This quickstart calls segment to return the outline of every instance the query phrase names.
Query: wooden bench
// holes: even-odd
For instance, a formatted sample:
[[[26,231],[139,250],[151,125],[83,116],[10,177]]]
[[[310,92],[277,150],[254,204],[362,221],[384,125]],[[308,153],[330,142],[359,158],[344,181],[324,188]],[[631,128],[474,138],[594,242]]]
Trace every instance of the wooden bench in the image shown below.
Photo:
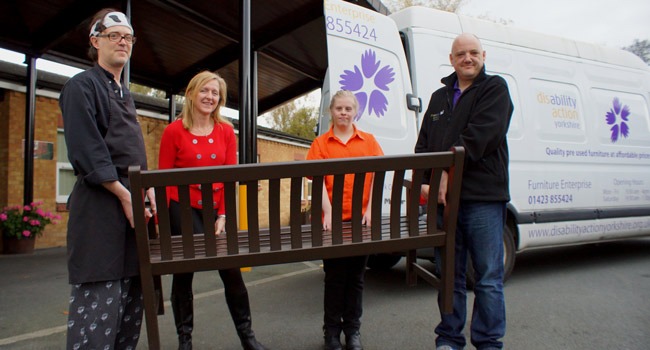
[[[160,349],[157,313],[162,311],[162,292],[160,288],[160,275],[276,264],[332,258],[407,251],[407,282],[414,286],[419,275],[429,282],[438,281],[431,273],[416,264],[415,249],[441,246],[443,261],[440,280],[441,308],[446,313],[452,312],[454,241],[464,156],[463,148],[454,148],[450,152],[307,161],[144,171],[135,166],[129,169],[134,214],[145,211],[144,188],[155,188],[158,213],[158,226],[148,225],[142,215],[135,215],[135,222],[149,349]],[[419,222],[417,210],[423,171],[434,168],[430,181],[429,203],[436,203],[442,170],[449,172],[447,207],[445,207],[442,228],[436,228],[436,206],[428,206],[428,222]],[[238,230],[236,217],[238,185],[245,185],[250,189],[256,189],[261,181],[268,181],[268,214],[269,227],[262,229],[259,222],[260,210],[257,191],[248,191],[247,196],[248,230]],[[226,234],[214,235],[215,212],[212,206],[212,185],[216,182],[224,184],[227,219]],[[203,198],[204,233],[193,234],[188,187],[193,184],[200,184]],[[334,175],[332,231],[322,231],[322,186],[325,175]],[[166,193],[166,186],[178,186],[182,232],[179,236],[171,236]],[[345,174],[362,174],[355,177],[352,204],[353,219],[349,222],[341,222],[341,201]],[[372,192],[372,221],[370,226],[361,225],[362,191],[366,173],[374,173]],[[301,212],[301,196],[304,177],[312,178],[311,224],[303,224]],[[389,213],[382,212],[383,191],[388,186],[391,192]],[[288,205],[290,212],[289,226],[281,225],[281,205]],[[402,213],[403,184],[410,181],[413,190],[406,191],[407,213]],[[281,201],[281,184],[290,186],[289,202]],[[386,185],[387,173],[393,172],[392,183]]]

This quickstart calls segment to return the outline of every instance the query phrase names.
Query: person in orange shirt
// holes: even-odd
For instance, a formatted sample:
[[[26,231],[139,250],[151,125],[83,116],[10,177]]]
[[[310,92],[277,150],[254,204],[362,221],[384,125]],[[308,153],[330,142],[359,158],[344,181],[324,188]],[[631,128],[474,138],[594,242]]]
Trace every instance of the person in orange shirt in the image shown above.
[[[367,256],[358,256],[324,260],[325,279],[324,296],[324,341],[326,350],[341,350],[342,346],[340,338],[341,332],[345,333],[347,350],[363,350],[360,338],[360,330],[362,310],[362,297]],[[321,159],[375,156],[383,156],[383,151],[373,135],[357,129],[352,122],[358,111],[358,102],[352,91],[340,90],[333,96],[330,105],[332,125],[329,131],[314,140],[307,155],[307,159]],[[333,176],[327,176],[324,181],[322,202],[323,214],[323,229],[331,230]],[[342,220],[347,221],[351,220],[352,195],[354,175],[349,173],[345,177],[342,210]],[[371,196],[372,174],[366,174],[363,201],[363,224],[370,225],[371,220]]]

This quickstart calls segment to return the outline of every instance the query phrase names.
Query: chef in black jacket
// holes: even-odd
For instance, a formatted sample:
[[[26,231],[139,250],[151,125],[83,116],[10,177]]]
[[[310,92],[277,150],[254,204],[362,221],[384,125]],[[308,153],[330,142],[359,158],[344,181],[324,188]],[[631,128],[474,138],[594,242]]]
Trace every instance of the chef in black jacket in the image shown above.
[[[72,287],[68,320],[67,349],[124,349],[137,347],[142,319],[142,300],[131,201],[127,171],[130,165],[139,165],[145,170],[147,166],[145,147],[132,96],[122,80],[122,70],[130,57],[135,40],[133,29],[125,15],[112,9],[104,9],[97,13],[91,21],[89,55],[95,63],[93,67],[71,78],[62,89],[60,100],[68,155],[77,179],[68,201],[69,215],[67,239],[69,280]],[[156,211],[152,189],[147,192],[153,209],[143,214],[148,218]]]

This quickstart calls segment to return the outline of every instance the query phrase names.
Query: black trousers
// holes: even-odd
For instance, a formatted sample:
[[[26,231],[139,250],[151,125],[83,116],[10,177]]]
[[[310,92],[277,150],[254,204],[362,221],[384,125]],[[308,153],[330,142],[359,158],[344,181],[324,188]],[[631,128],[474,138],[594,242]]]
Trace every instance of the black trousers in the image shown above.
[[[123,349],[135,349],[139,339],[142,320],[143,307],[141,286],[139,277],[132,277],[119,280],[87,283],[73,285],[71,291],[68,320],[67,339],[66,349],[100,349],[104,350]]]
[[[226,297],[247,294],[247,291],[240,269],[234,268],[235,269],[218,270],[223,283]],[[183,274],[174,274],[172,282],[172,298],[177,297],[185,299],[192,299],[192,291],[193,273],[185,273]],[[181,235],[181,223],[180,206],[178,202],[174,201],[170,201],[170,226],[172,234],[177,235]],[[203,232],[203,221],[201,211],[193,208],[192,215],[193,229],[195,233]]]
[[[325,273],[324,284],[324,330],[331,334],[338,334],[342,331],[349,334],[360,329],[362,312],[362,299],[364,283],[364,278],[368,256],[359,256],[355,257],[351,257],[323,260]]]
[[[223,282],[225,294],[227,296],[233,295],[234,296],[245,294],[247,291],[240,269],[236,268],[234,269],[219,270],[219,274]],[[173,274],[171,295],[180,297],[184,296],[188,299],[192,299],[192,293],[193,273],[186,273],[182,274]]]

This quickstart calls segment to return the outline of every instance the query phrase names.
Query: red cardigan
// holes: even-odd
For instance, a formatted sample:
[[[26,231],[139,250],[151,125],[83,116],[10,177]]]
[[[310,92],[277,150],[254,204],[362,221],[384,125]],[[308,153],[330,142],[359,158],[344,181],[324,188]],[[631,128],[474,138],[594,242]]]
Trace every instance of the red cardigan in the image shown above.
[[[223,123],[215,124],[212,133],[206,136],[195,136],[183,127],[182,121],[178,119],[167,126],[163,133],[160,145],[158,169],[163,169],[197,167],[225,165],[232,165],[237,163],[236,151],[237,143],[233,127]],[[213,187],[214,195],[213,194],[214,207],[219,215],[225,215],[225,209],[222,204],[223,200],[223,183],[214,183]],[[190,185],[190,192],[191,207],[202,209],[201,193],[199,185]],[[167,193],[168,199],[178,201],[178,187],[167,187]]]

